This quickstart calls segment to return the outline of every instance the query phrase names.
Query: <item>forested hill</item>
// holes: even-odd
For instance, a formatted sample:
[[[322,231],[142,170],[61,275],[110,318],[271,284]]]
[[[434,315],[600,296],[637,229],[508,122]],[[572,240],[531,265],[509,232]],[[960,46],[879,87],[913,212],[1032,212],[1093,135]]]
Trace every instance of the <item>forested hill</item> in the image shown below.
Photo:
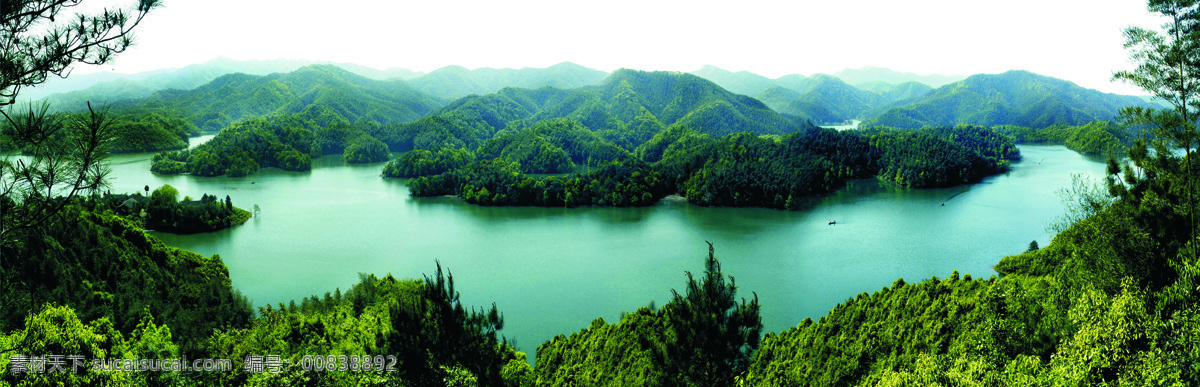
[[[775,111],[819,124],[837,122],[864,117],[867,112],[878,110],[894,102],[922,95],[933,88],[923,84],[911,81],[899,83],[888,83],[882,79],[901,79],[899,78],[879,78],[864,87],[853,86],[840,77],[823,74],[816,74],[807,77],[799,74],[788,75],[773,79],[747,72],[732,72],[711,66],[706,67],[691,73],[709,80],[733,92],[754,96]]]
[[[631,70],[617,70],[600,87],[586,88],[582,92],[594,92],[627,120],[636,116],[633,112],[649,113],[665,125],[683,124],[703,133],[719,135],[742,131],[748,131],[760,134],[779,134],[794,131],[800,128],[756,99],[731,92],[706,79],[689,74],[674,72],[647,72]]]
[[[175,111],[202,129],[218,130],[240,120],[256,116],[281,115],[300,113],[310,109],[321,109],[323,114],[334,113],[347,121],[376,121],[381,123],[408,122],[424,116],[445,103],[441,100],[411,88],[402,81],[378,81],[361,76],[332,65],[311,65],[292,72],[257,76],[238,73],[225,75],[192,90],[164,90],[144,99],[122,102],[118,107],[135,107]]]
[[[755,95],[769,88],[779,85],[776,80],[771,79],[761,75],[745,71],[733,72],[709,65],[706,65],[699,70],[689,73],[698,76],[707,79],[733,92],[746,95]],[[794,75],[793,77],[798,80],[803,79],[804,75]]]
[[[68,78],[51,78],[44,84],[22,93],[22,99],[36,100],[43,99],[51,103],[52,110],[78,111],[86,108],[85,101],[100,104],[147,97],[158,91],[167,89],[190,90],[212,81],[221,76],[233,73],[260,75],[291,72],[306,66],[317,64],[331,64],[366,77],[379,80],[396,79],[412,79],[424,74],[397,68],[380,70],[350,63],[330,63],[299,60],[276,59],[270,60],[237,60],[219,57],[209,61],[176,69],[163,69],[130,74],[107,73],[73,74]]]
[[[747,72],[732,72],[711,66],[706,66],[692,74],[706,78],[733,92],[754,96],[777,112],[821,124],[856,119],[864,120],[863,126],[885,126],[897,128],[917,128],[929,126],[953,126],[963,124],[988,126],[1007,125],[1041,128],[1055,125],[1074,126],[1113,119],[1118,109],[1125,106],[1150,106],[1148,102],[1138,97],[1109,94],[1081,87],[1071,82],[1019,70],[998,74],[978,74],[963,79],[954,77],[920,76],[876,68],[843,71],[833,75],[817,74],[807,77],[795,74],[773,79]],[[934,90],[929,85],[942,86]]]
[[[528,88],[533,89],[544,87],[552,87],[562,89],[568,89],[597,84],[604,80],[608,73],[567,62],[544,68],[501,69],[485,68],[469,70],[460,66],[447,66],[410,81],[409,84],[416,89],[435,96],[447,98],[459,98],[474,94],[481,95],[495,93],[506,87]]]
[[[863,122],[864,127],[876,125],[903,128],[917,128],[927,126],[947,126],[966,124],[990,126],[1001,125],[1014,125],[1039,128],[1055,125],[1081,125],[1094,121],[1110,120],[1117,116],[1119,108],[1127,106],[1150,106],[1147,102],[1138,97],[1109,94],[1081,87],[1071,82],[1024,71],[1010,71],[1002,74],[981,74],[972,76],[962,81],[943,86],[916,99],[881,112],[869,112],[870,119]]]
[[[902,101],[907,99],[920,97],[935,89],[925,84],[917,82],[907,82],[899,84],[892,84],[881,82],[872,82],[853,85],[860,89],[877,93],[881,95],[886,100],[891,102]]]
[[[699,132],[718,136],[746,130],[758,134],[780,134],[811,127],[806,122],[796,123],[770,109],[751,97],[732,93],[705,79],[689,74],[670,72],[647,72],[623,69],[615,72],[598,85],[566,90],[550,88],[528,89],[506,88],[497,93],[480,96],[470,96],[454,101],[434,114],[409,124],[401,125],[399,132],[403,142],[417,149],[436,150],[444,146],[474,148],[500,130],[511,127],[514,131],[551,118],[571,118],[606,139],[630,151],[670,125],[686,125]]]
[[[758,95],[759,99],[778,112],[802,117],[818,123],[837,122],[859,117],[865,112],[893,101],[881,94],[854,87],[835,77],[817,73],[785,88],[780,86],[769,89]]]

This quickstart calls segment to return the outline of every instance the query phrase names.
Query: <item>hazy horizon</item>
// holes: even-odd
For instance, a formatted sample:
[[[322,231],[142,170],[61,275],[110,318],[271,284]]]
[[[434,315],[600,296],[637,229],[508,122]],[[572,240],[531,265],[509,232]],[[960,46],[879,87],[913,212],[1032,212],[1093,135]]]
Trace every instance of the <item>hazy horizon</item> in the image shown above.
[[[526,0],[500,3],[472,1],[407,4],[366,0],[343,2],[334,7],[312,1],[277,2],[268,0],[187,2],[166,0],[164,7],[153,12],[137,29],[136,45],[105,66],[76,69],[76,74],[106,71],[129,73],[183,67],[221,57],[237,60],[287,59],[352,63],[381,70],[397,68],[426,73],[452,64],[468,68],[544,68],[564,61],[607,72],[621,68],[691,72],[710,65],[733,72],[746,71],[772,78],[790,74],[827,74],[868,66],[921,75],[963,76],[1021,70],[1072,81],[1081,86],[1111,93],[1147,95],[1136,87],[1110,81],[1113,71],[1131,68],[1121,31],[1127,26],[1157,27],[1162,21],[1147,12],[1144,0],[1048,1],[1019,0],[1000,5],[942,0],[907,2],[869,1],[854,3],[750,1],[736,5],[671,1],[561,2]],[[128,1],[108,1],[91,5],[125,6]]]
[[[316,64],[338,64],[359,66],[382,72],[410,71],[421,76],[449,67],[461,67],[471,71],[483,69],[509,69],[518,70],[527,68],[542,69],[568,63],[608,73],[621,69],[631,69],[627,67],[621,67],[610,70],[599,69],[569,61],[565,61],[544,66],[496,67],[483,66],[474,68],[453,64],[442,66],[429,71],[420,71],[399,66],[391,67],[375,67],[357,63],[327,60],[314,60],[290,58],[256,59],[236,59],[223,56],[218,56],[203,62],[193,63],[175,67],[159,68],[135,72],[120,72],[103,69],[99,71],[76,71],[71,74],[89,74],[108,73],[123,76],[135,75],[150,72],[179,70],[190,66],[201,65],[220,60],[224,60],[240,62],[302,62]],[[1009,69],[1001,72],[962,74],[922,73],[906,72],[879,66],[865,65],[857,68],[845,68],[837,71],[816,73],[792,73],[773,77],[752,72],[750,73],[766,77],[772,80],[791,75],[800,75],[808,77],[820,74],[835,76],[839,73],[846,71],[860,71],[870,69],[876,69],[893,72],[897,74],[922,77],[963,78],[979,74],[996,74],[1017,70],[1030,71],[1025,69]],[[745,70],[732,70],[713,65],[702,65],[693,69],[632,69],[644,71],[671,71],[689,73],[697,72],[707,67],[713,67],[733,73],[750,72]],[[1133,87],[1128,93],[1115,92],[1097,88],[1100,92],[1139,96],[1149,96],[1150,94]],[[1061,78],[1086,88],[1090,88],[1071,79]],[[51,84],[56,83],[57,77],[51,77]],[[850,84],[856,84],[848,80],[843,80]],[[937,88],[941,85],[928,85]]]

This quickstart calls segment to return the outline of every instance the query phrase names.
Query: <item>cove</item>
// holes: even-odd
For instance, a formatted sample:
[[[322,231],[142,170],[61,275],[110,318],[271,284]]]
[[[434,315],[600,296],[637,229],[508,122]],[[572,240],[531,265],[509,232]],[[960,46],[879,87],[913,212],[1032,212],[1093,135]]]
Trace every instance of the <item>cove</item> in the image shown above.
[[[735,277],[740,296],[760,298],[765,333],[790,329],[806,317],[816,319],[846,299],[890,285],[900,277],[911,283],[957,271],[980,278],[996,274],[991,268],[1003,256],[1022,252],[1033,239],[1044,247],[1052,237],[1045,228],[1065,210],[1054,192],[1071,184],[1071,174],[1084,173],[1096,179],[1103,175],[1104,164],[1059,146],[1022,145],[1023,161],[1014,164],[1011,171],[972,185],[941,189],[904,189],[869,179],[852,181],[831,195],[809,199],[802,211],[698,207],[673,198],[645,208],[552,208],[472,206],[454,198],[410,198],[403,180],[379,178],[381,164],[345,165],[337,155],[316,160],[310,173],[267,169],[243,178],[151,175],[149,154],[115,155],[112,159],[112,192],[132,192],[171,183],[182,195],[229,195],[239,208],[262,207],[261,215],[241,226],[209,234],[183,235],[153,233],[167,244],[207,255],[219,254],[229,269],[234,285],[259,307],[351,287],[361,272],[415,279],[434,271],[435,260],[451,271],[466,306],[487,306],[494,302],[506,317],[503,334],[533,358],[536,346],[556,335],[577,332],[599,317],[613,323],[621,314],[652,302],[660,306],[670,300],[672,289],[682,290],[687,270],[700,275],[708,241],[713,242],[725,273]]]

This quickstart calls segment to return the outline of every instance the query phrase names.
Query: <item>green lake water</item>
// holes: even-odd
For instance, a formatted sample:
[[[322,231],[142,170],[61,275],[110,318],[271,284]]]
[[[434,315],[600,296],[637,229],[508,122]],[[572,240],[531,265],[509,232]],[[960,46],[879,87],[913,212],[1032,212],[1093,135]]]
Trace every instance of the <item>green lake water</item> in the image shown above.
[[[436,259],[452,272],[465,305],[496,306],[506,315],[504,334],[532,357],[537,346],[556,335],[577,332],[598,317],[615,322],[622,311],[631,311],[652,301],[660,306],[669,301],[672,289],[683,289],[686,271],[702,272],[707,240],[712,242],[727,274],[735,276],[740,296],[759,295],[766,332],[778,332],[794,326],[806,317],[817,319],[836,305],[860,293],[878,290],[900,278],[913,283],[933,276],[946,277],[954,270],[977,277],[995,275],[991,267],[1006,255],[1020,253],[1035,239],[1042,247],[1049,243],[1048,225],[1065,211],[1055,191],[1070,184],[1073,172],[1102,177],[1104,165],[1060,146],[1020,146],[1024,161],[1014,164],[1011,171],[969,186],[922,190],[896,188],[871,179],[854,181],[832,195],[812,199],[802,211],[697,207],[673,197],[647,208],[586,208],[477,207],[453,198],[410,198],[403,180],[379,178],[381,164],[345,165],[337,155],[316,160],[312,172],[290,172],[268,169],[245,178],[164,176],[149,174],[150,154],[113,156],[113,192],[131,192],[170,183],[183,195],[229,195],[239,208],[262,207],[261,215],[241,226],[213,233],[185,236],[155,233],[164,243],[208,255],[219,254],[229,268],[233,283],[259,307],[353,286],[361,272],[415,279],[434,271]]]

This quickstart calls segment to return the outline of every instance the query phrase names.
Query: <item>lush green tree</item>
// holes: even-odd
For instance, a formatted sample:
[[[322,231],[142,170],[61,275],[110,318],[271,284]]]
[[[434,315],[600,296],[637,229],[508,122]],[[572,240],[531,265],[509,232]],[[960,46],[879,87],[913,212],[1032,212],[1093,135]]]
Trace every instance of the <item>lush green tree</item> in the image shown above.
[[[748,303],[743,298],[739,304],[736,295],[736,286],[732,276],[726,278],[715,256],[712,244],[708,243],[709,249],[703,278],[697,280],[689,271],[687,286],[684,295],[672,290],[673,296],[672,301],[664,306],[664,315],[670,328],[666,341],[666,352],[663,357],[666,372],[677,377],[678,386],[730,386],[749,369],[750,363],[759,344],[762,328],[757,295]]]
[[[502,385],[501,369],[515,357],[508,346],[496,333],[505,326],[503,316],[493,304],[490,310],[468,310],[461,304],[458,293],[454,288],[453,274],[443,272],[439,262],[434,277],[425,276],[419,297],[409,302],[392,303],[389,309],[392,328],[386,340],[388,352],[401,356],[401,377],[414,381],[419,385],[443,385],[441,381],[447,379],[447,371],[442,366],[462,366],[483,385],[494,386]]]
[[[51,75],[66,77],[76,63],[97,65],[109,62],[115,54],[122,52],[132,44],[132,31],[152,9],[160,5],[158,0],[140,0],[130,9],[110,8],[91,14],[72,11],[81,2],[77,0],[8,0],[0,8],[0,76],[0,106],[14,104],[21,88],[42,84]]]
[[[125,386],[134,383],[137,373],[112,370],[93,370],[90,365],[93,359],[101,361],[116,359],[128,355],[122,335],[114,329],[112,322],[104,317],[84,324],[71,307],[47,304],[27,317],[23,328],[11,332],[5,340],[17,351],[12,352],[6,351],[0,352],[0,359],[7,365],[6,370],[0,377],[6,384],[19,385],[112,386]],[[51,368],[45,364],[38,366],[29,359],[42,355],[71,356],[83,356],[83,368],[77,369],[73,360],[61,359],[64,372],[34,372],[39,369],[46,370]]]
[[[348,163],[365,163],[380,162],[388,160],[390,156],[387,145],[378,139],[365,134],[363,134],[350,141],[343,152],[343,159]]]
[[[675,293],[671,302],[656,311],[652,303],[631,313],[622,314],[619,322],[610,324],[598,318],[586,328],[569,336],[560,335],[539,346],[537,353],[536,386],[580,385],[615,386],[628,385],[657,386],[728,386],[743,378],[758,346],[761,325],[757,297],[747,303],[745,299],[738,301],[732,277],[726,278],[710,245],[703,278],[695,278],[689,273],[685,294]]]
[[[383,168],[382,173],[383,177],[404,178],[438,175],[464,166],[474,159],[474,155],[465,149],[447,148],[442,148],[434,152],[423,149],[414,149],[387,163]]]
[[[109,153],[109,144],[112,138],[112,119],[103,112],[91,111],[64,117],[47,114],[48,106],[43,104],[38,108],[31,107],[22,113],[3,113],[13,129],[12,133],[27,145],[31,160],[14,162],[7,158],[0,160],[0,199],[5,207],[0,218],[0,245],[9,246],[21,231],[41,226],[75,198],[86,193],[96,193],[107,184],[109,170],[105,164]],[[59,131],[66,132],[65,136],[55,136]],[[0,268],[6,266],[0,261]]]
[[[1143,107],[1129,107],[1122,109],[1122,117],[1127,123],[1147,128],[1154,136],[1152,145],[1147,144],[1144,138],[1137,140],[1129,151],[1129,164],[1120,167],[1115,160],[1109,160],[1109,179],[1113,195],[1174,201],[1172,196],[1185,200],[1186,217],[1185,233],[1190,233],[1190,243],[1197,244],[1196,201],[1196,175],[1200,170],[1194,153],[1200,139],[1195,123],[1200,117],[1200,2],[1192,0],[1151,0],[1148,5],[1149,11],[1159,14],[1167,19],[1163,31],[1131,26],[1125,30],[1125,46],[1130,52],[1130,58],[1138,65],[1135,69],[1115,72],[1113,79],[1132,83],[1169,104],[1170,108],[1161,110]],[[1190,260],[1197,261],[1196,249],[1192,247]],[[1184,154],[1180,158],[1172,151],[1181,147]]]
[[[573,171],[576,167],[568,153],[562,148],[552,143],[542,136],[528,130],[517,133],[501,132],[496,136],[484,142],[476,152],[479,158],[502,158],[506,160],[517,162],[524,173],[544,174],[565,173]]]
[[[215,195],[203,194],[199,200],[191,200],[185,197],[182,201],[176,199],[178,194],[176,190],[168,184],[155,190],[148,200],[138,195],[107,194],[100,198],[94,199],[102,201],[117,214],[142,224],[145,228],[161,232],[184,234],[215,231],[242,224],[253,215],[248,211],[233,206],[228,194],[224,202],[219,201]],[[137,203],[130,206],[125,205],[130,199]]]

